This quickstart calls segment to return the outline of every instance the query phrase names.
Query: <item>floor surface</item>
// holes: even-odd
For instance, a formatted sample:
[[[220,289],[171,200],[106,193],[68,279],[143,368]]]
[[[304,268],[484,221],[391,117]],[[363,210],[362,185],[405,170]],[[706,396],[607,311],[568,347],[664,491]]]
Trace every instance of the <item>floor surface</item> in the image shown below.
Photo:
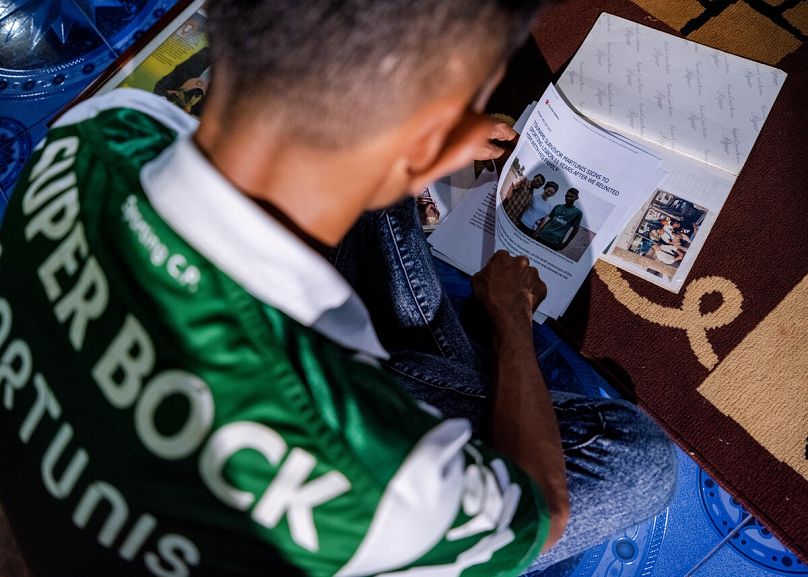
[[[654,518],[631,528],[575,558],[530,577],[763,577],[808,575],[808,568],[786,549],[683,451],[677,450],[679,462],[678,488],[670,507]],[[578,353],[573,350],[547,326],[534,325],[534,338],[544,376],[550,387],[593,396],[620,396]],[[435,263],[449,297],[458,304],[470,295],[469,277],[437,259]]]

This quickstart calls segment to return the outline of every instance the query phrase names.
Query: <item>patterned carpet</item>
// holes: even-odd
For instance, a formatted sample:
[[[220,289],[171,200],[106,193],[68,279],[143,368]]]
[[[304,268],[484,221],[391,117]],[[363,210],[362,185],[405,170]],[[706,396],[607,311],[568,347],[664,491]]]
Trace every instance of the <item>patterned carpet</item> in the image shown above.
[[[764,0],[605,0],[594,3],[584,0],[547,3],[534,35],[552,73],[558,75],[575,52],[602,10],[782,69],[789,76],[681,294],[675,295],[600,262],[559,325],[582,349],[609,369],[696,460],[804,560],[808,558],[808,273],[808,238],[802,231],[808,219],[808,205],[804,194],[808,171],[804,158],[808,143],[808,116],[804,99],[808,89],[808,2]]]
[[[808,38],[808,3],[801,0],[632,0],[640,7],[690,40],[771,65],[776,65],[787,55],[797,50]]]

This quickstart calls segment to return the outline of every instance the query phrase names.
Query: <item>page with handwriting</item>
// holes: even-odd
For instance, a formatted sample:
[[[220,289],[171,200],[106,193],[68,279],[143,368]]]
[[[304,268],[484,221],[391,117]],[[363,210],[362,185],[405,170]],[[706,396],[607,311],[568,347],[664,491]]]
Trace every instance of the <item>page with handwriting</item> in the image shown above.
[[[558,88],[578,111],[600,124],[606,124],[738,175],[746,160],[786,77],[781,70],[664,33],[607,13],[603,13],[559,80]]]

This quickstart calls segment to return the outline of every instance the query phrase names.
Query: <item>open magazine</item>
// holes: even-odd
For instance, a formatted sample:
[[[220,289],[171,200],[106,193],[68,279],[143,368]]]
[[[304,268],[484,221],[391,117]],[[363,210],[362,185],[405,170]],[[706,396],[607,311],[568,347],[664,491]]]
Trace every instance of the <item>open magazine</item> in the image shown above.
[[[496,250],[503,249],[512,254],[526,255],[539,270],[548,288],[548,296],[539,306],[537,321],[544,315],[556,318],[564,312],[596,260],[624,224],[663,177],[660,168],[661,159],[646,148],[596,126],[572,110],[551,84],[533,109],[521,130],[521,137],[497,182],[491,173],[484,172],[477,184],[428,239],[436,255],[470,274],[478,272]]]
[[[558,89],[576,110],[599,125],[632,138],[655,150],[668,176],[648,196],[617,237],[603,259],[676,293],[680,290],[759,133],[787,75],[780,70],[698,44],[604,13],[598,20],[559,80]]]
[[[463,199],[442,210],[440,225],[429,239],[436,256],[473,275],[497,249],[528,256],[548,286],[548,296],[540,307],[535,320],[562,315],[598,256],[673,292],[679,292],[765,121],[787,75],[780,70],[710,48],[603,13],[555,86],[550,86],[540,100],[529,106],[514,128],[522,135],[497,182],[491,173],[483,173],[473,187],[462,194],[444,182],[429,188],[430,198]]]

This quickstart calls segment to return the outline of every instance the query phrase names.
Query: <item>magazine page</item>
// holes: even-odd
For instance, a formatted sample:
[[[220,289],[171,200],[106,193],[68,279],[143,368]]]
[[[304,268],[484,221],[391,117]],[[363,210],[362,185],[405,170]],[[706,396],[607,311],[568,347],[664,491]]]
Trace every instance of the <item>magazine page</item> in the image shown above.
[[[536,106],[538,105],[538,101],[534,101],[525,108],[525,109],[514,125],[513,128],[517,133],[521,135]]]
[[[433,255],[458,269],[471,275],[479,271],[488,261],[495,251],[496,201],[497,180],[494,171],[484,171],[469,189],[450,217],[428,237],[428,242],[433,246],[432,251]],[[537,311],[532,319],[540,324],[546,320],[547,316]]]
[[[496,248],[527,256],[540,271],[548,289],[548,296],[538,310],[555,319],[564,312],[598,257],[614,238],[625,218],[657,183],[660,158],[651,154],[645,147],[635,146],[626,139],[602,130],[576,113],[558,93],[554,86],[550,85],[535,108],[501,176],[497,191]]]
[[[601,125],[614,127],[634,138],[641,138],[738,175],[787,76],[781,70],[689,41],[603,12],[559,79],[558,88],[577,111]]]
[[[428,242],[433,248],[433,254],[466,273],[472,275],[479,271],[494,253],[494,240],[496,209],[496,196],[497,180],[494,172],[487,171],[482,173],[460,203],[442,223],[428,238]]]
[[[540,313],[555,318],[563,313],[599,255],[613,239],[628,214],[635,212],[639,201],[658,185],[660,159],[645,149],[600,129],[573,112],[551,84],[536,105],[498,182],[495,198],[491,201],[490,194],[471,194],[429,239],[433,247],[468,272],[476,272],[496,249],[504,249],[513,254],[526,255],[538,269],[548,288],[548,295],[539,308]]]
[[[164,97],[187,112],[198,117],[201,113],[210,84],[210,60],[208,46],[206,24],[207,17],[203,2],[194,2],[175,20],[174,25],[162,31],[132,59],[128,62],[99,89],[98,94],[120,87],[139,88]]]

